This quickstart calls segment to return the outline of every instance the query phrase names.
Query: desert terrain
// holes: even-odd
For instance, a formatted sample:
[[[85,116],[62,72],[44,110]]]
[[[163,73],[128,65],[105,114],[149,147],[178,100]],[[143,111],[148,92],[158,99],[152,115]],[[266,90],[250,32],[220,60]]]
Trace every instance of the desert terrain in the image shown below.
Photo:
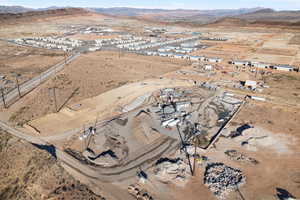
[[[0,173],[4,178],[0,185],[0,199],[159,199],[163,200],[176,199],[228,199],[275,200],[289,197],[300,198],[300,72],[300,46],[299,39],[300,31],[292,24],[285,26],[271,23],[275,14],[268,14],[268,27],[259,26],[263,21],[239,24],[236,20],[255,20],[251,14],[244,13],[233,20],[224,19],[207,25],[183,26],[179,23],[155,23],[152,19],[158,17],[152,13],[142,16],[129,17],[107,15],[81,9],[69,9],[47,12],[43,11],[5,15],[5,20],[1,20],[0,39],[0,73],[2,81],[0,124],[0,160],[5,164]],[[159,14],[171,19],[174,13],[164,12]],[[15,74],[20,74],[19,78],[17,87]]]

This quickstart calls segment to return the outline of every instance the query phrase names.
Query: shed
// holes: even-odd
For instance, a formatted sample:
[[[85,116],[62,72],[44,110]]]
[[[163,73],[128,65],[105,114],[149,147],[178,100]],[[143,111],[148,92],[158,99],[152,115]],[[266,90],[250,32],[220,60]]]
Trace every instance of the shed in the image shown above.
[[[190,60],[197,61],[201,60],[200,59],[200,57],[198,56],[190,56]]]
[[[205,65],[204,68],[204,70],[208,71],[212,71],[213,70],[213,66],[211,65]]]
[[[242,66],[246,66],[250,64],[250,62],[249,61],[245,61],[233,60],[231,63],[235,65]]]
[[[274,69],[282,71],[293,71],[294,67],[293,67],[289,65],[276,65],[275,64]]]
[[[246,80],[244,86],[247,87],[252,88],[250,89],[255,89],[257,86],[257,82],[255,81],[250,80]]]
[[[251,62],[251,66],[264,69],[270,68],[270,64],[263,63],[259,62]]]
[[[209,62],[213,62],[218,63],[222,61],[222,59],[218,58],[207,58],[208,63]]]

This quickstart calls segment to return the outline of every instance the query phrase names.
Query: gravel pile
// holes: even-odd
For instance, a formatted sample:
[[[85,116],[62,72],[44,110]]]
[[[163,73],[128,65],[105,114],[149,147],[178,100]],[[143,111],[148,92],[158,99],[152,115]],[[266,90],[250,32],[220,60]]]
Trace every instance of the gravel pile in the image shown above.
[[[175,180],[180,181],[184,181],[186,177],[188,174],[188,165],[182,160],[178,158],[179,159],[161,159],[156,165],[154,172],[156,176],[159,180],[167,183]]]
[[[211,163],[207,165],[206,170],[204,176],[204,184],[208,186],[215,196],[216,196],[220,199],[224,199],[227,194],[232,191],[236,190],[238,186],[245,183],[245,177],[240,170],[232,168],[223,164],[224,163]]]

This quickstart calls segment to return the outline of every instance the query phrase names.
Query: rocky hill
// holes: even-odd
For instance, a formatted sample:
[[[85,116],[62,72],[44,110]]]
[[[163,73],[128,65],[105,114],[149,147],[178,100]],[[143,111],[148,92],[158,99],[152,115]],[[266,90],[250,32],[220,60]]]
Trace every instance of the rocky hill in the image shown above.
[[[41,200],[50,199],[63,199],[67,200],[76,199],[99,200],[104,200],[104,198],[95,194],[86,186],[77,181],[66,172],[50,154],[45,151],[38,149],[32,145],[17,138],[13,137],[6,133],[0,130],[0,164],[1,162],[0,175],[1,179],[0,184],[0,200],[10,200],[15,199],[30,200],[37,199]]]
[[[259,21],[281,22],[287,22],[292,23],[299,22],[300,20],[300,11],[276,11],[268,9],[264,9],[266,10],[261,10],[257,12],[245,14],[237,16],[236,15],[237,18],[246,20],[250,22]]]
[[[275,11],[271,9],[265,9],[250,13],[244,14],[231,17],[226,17],[216,20],[213,22],[207,24],[207,26],[263,26],[278,27],[282,27],[299,28],[300,24],[300,11]]]
[[[61,9],[54,9],[39,11],[33,11],[17,13],[1,13],[0,16],[0,23],[12,23],[26,21],[32,21],[36,19],[41,19],[51,17],[61,16],[74,15],[83,14],[81,15],[87,14],[90,12],[86,10],[81,8],[63,8]]]

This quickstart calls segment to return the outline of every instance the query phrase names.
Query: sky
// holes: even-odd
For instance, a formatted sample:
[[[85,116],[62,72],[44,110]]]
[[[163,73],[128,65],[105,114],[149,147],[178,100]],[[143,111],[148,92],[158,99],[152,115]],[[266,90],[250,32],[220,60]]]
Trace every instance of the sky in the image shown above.
[[[248,8],[259,7],[272,8],[278,10],[300,10],[300,0],[0,0],[0,5],[18,5],[33,8],[43,8],[53,6],[64,7],[62,6],[81,7],[124,7],[147,8],[179,9],[227,9]]]

